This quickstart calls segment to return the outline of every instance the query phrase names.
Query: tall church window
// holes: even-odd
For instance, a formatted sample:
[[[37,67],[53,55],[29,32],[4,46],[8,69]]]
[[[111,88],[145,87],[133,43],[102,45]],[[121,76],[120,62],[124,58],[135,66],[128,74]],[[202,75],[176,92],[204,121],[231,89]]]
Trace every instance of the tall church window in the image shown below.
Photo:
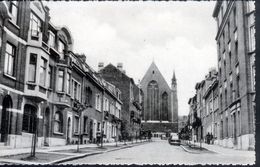
[[[168,95],[165,91],[162,95],[162,111],[161,116],[163,121],[167,121],[168,119]]]
[[[148,99],[148,111],[149,115],[148,116],[148,120],[159,120],[159,89],[158,84],[155,80],[151,81],[148,85],[147,90],[148,88],[147,92],[148,96],[147,101]]]

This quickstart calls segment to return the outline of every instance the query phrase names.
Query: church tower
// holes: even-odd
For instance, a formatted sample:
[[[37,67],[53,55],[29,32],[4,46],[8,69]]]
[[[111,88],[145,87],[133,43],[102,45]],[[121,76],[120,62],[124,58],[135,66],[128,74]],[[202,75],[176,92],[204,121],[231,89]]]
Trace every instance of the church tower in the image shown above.
[[[175,74],[175,71],[173,71],[173,74],[171,86],[171,90],[172,102],[171,100],[172,104],[171,106],[172,108],[172,122],[176,123],[177,121],[178,123],[178,106],[177,91],[177,82]]]

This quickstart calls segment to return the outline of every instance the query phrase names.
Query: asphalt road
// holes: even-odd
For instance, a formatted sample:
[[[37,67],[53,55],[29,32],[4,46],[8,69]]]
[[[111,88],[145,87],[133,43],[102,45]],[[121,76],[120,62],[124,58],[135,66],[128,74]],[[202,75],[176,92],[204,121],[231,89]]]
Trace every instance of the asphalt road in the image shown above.
[[[105,165],[112,164],[136,164],[140,165],[147,164],[186,164],[190,165],[197,164],[254,164],[255,158],[251,156],[245,155],[238,156],[230,155],[224,155],[217,153],[205,153],[195,154],[184,151],[183,147],[177,146],[169,145],[167,141],[159,140],[137,146],[129,148],[97,155],[85,157],[85,158],[78,159],[71,161],[65,162],[62,164],[107,164]]]

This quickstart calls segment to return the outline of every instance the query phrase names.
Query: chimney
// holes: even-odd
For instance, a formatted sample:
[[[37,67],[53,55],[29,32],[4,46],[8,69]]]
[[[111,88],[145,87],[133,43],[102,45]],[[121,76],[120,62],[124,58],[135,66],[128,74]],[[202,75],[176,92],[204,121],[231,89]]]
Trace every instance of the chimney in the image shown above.
[[[98,71],[102,70],[104,66],[104,62],[99,62],[98,65]]]
[[[85,64],[86,60],[86,55],[84,54],[76,54],[78,58],[80,58]]]
[[[123,72],[123,63],[118,63],[117,66],[118,69],[122,72]]]

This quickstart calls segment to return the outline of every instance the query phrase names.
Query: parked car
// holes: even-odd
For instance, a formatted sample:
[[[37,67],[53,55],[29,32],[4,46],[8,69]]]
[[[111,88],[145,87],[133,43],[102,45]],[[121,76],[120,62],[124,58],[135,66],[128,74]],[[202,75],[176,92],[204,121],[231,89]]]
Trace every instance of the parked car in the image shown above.
[[[162,134],[161,136],[161,140],[167,140],[167,138],[165,134]]]
[[[174,145],[180,145],[181,141],[180,143],[179,135],[176,133],[171,133],[169,139],[168,138],[169,144]]]

